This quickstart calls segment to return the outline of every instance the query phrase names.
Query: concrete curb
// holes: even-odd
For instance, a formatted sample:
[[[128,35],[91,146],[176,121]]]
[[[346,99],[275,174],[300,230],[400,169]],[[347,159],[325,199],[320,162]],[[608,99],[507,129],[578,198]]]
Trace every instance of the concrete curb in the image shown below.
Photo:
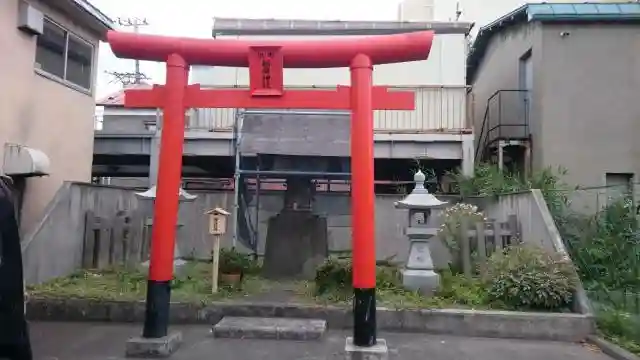
[[[499,311],[486,311],[447,309],[426,309],[416,310],[380,308],[377,313],[378,330],[391,331],[443,334],[465,336],[566,341],[574,342],[584,340],[590,335],[595,334],[595,325],[591,315],[564,313],[534,313]],[[345,307],[331,306],[287,304],[215,303],[206,306],[193,304],[173,303],[171,308],[170,321],[175,324],[217,324],[224,316],[247,317],[275,317],[317,319],[326,320],[328,329],[347,329],[352,327],[351,310]],[[82,299],[56,299],[32,298],[28,304],[27,313],[30,320],[41,321],[83,321],[106,322],[142,322],[144,317],[144,301],[113,301]]]
[[[640,357],[639,357],[624,349],[614,344],[599,337],[594,335],[589,335],[587,340],[602,350],[602,352],[616,360],[640,360]]]
[[[255,339],[266,339],[289,340],[301,341],[321,339],[325,332],[326,328],[326,321],[314,319],[263,318],[249,317],[225,317],[213,327],[213,335],[218,338]]]

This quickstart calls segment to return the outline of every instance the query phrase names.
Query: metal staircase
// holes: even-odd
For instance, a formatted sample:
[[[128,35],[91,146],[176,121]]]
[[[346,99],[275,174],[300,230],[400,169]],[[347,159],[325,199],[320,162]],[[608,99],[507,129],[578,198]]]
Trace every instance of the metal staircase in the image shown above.
[[[484,114],[475,152],[475,161],[496,164],[501,170],[505,168],[526,175],[530,171],[531,163],[531,156],[530,147],[531,143],[530,118],[530,90],[498,90],[488,99]]]

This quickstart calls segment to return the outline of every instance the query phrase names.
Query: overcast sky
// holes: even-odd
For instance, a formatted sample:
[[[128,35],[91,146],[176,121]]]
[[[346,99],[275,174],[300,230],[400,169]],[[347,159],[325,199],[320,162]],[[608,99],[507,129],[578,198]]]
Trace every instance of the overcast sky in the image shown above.
[[[397,6],[401,0],[323,0],[319,1],[301,0],[91,0],[94,5],[113,19],[131,17],[146,18],[150,26],[141,27],[141,32],[157,34],[211,38],[212,17],[268,18],[334,20],[395,20],[397,16]],[[110,50],[107,44],[101,44],[98,66],[98,82],[97,97],[101,97],[119,88],[119,84],[109,82],[113,79],[104,71],[127,71],[132,72],[134,68],[133,61],[117,59]],[[160,64],[143,62],[141,65],[142,71],[156,83],[164,83],[164,67]]]

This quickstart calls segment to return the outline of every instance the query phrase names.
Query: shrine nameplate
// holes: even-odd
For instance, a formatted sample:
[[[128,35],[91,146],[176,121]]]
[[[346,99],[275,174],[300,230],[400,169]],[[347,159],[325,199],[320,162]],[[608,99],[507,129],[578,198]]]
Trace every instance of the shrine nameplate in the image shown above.
[[[282,52],[280,47],[272,46],[265,46],[261,47],[251,47],[248,57],[249,65],[251,96],[282,96],[284,92],[283,85],[283,67],[284,65]]]

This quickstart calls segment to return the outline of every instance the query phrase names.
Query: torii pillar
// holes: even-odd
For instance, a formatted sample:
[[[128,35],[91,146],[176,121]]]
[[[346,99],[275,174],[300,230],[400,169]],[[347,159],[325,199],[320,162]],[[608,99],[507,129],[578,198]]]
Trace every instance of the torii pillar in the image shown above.
[[[269,41],[179,38],[110,31],[108,41],[115,55],[122,58],[161,62],[167,62],[166,86],[155,85],[151,90],[126,90],[125,107],[158,107],[164,110],[164,126],[161,138],[160,163],[152,234],[151,257],[143,338],[159,338],[167,335],[169,314],[170,282],[173,278],[172,266],[178,205],[178,192],[181,176],[185,110],[189,108],[225,108],[318,109],[351,110],[352,219],[354,346],[371,347],[376,344],[376,322],[375,289],[376,281],[373,110],[414,110],[414,92],[388,92],[386,87],[372,85],[373,65],[425,60],[428,56],[433,38],[433,31],[423,31],[391,35],[342,38],[334,37],[324,40]],[[339,86],[334,91],[314,90],[286,90],[283,85],[283,68],[328,68],[349,66],[351,73],[351,87]],[[250,89],[201,89],[199,85],[188,85],[187,77],[189,65],[250,67]]]

